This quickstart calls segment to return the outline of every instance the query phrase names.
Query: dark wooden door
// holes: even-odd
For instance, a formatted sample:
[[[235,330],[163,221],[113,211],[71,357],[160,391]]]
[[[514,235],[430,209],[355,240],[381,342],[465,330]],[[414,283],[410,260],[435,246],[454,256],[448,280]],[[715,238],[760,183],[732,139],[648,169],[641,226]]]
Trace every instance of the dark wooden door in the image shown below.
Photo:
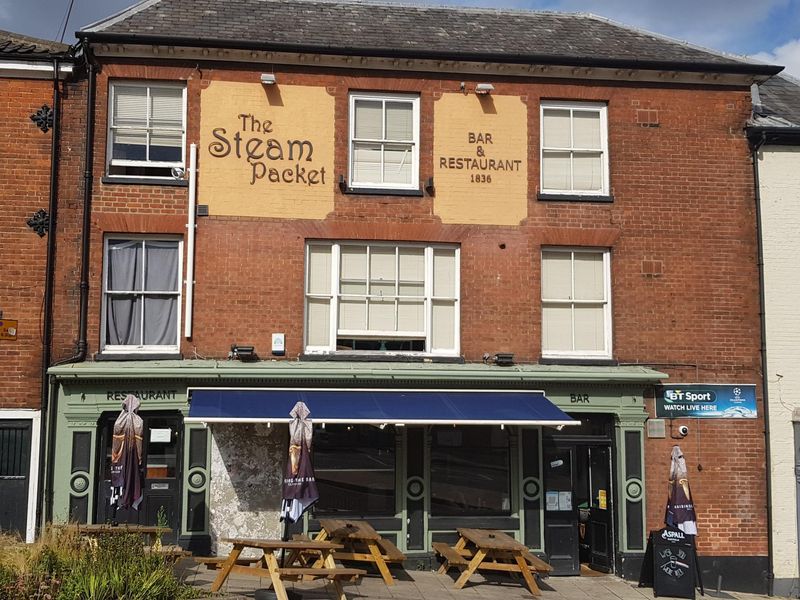
[[[552,575],[576,575],[580,574],[578,522],[578,510],[575,504],[575,471],[574,467],[575,449],[573,445],[559,445],[544,448],[544,478],[545,514],[544,518],[545,534],[545,550],[553,570]]]
[[[31,422],[26,420],[0,420],[0,530],[18,534],[25,540],[27,525],[28,493],[30,480]]]
[[[590,479],[589,486],[591,494],[591,505],[589,510],[588,535],[590,554],[590,561],[589,566],[594,570],[612,573],[614,561],[614,530],[611,485],[612,478],[611,463],[611,446],[589,446]]]
[[[110,472],[113,425],[117,415],[105,415],[100,422],[100,466],[98,472],[96,523],[114,522],[147,525],[157,525],[160,510],[173,533],[162,538],[164,543],[176,543],[181,524],[181,455],[183,443],[183,418],[177,413],[150,413],[144,412],[139,414],[143,420],[143,500],[138,510],[131,509],[114,511],[110,501]]]

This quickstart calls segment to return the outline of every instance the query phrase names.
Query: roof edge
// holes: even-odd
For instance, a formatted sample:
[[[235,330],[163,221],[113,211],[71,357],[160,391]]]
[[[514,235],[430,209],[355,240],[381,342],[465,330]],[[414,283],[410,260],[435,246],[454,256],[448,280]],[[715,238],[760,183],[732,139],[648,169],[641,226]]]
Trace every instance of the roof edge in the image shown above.
[[[618,59],[597,59],[589,57],[555,56],[486,53],[482,54],[424,50],[382,49],[350,47],[346,48],[300,44],[289,44],[239,41],[214,38],[201,39],[178,36],[158,36],[134,34],[123,34],[83,30],[75,33],[78,37],[94,43],[132,43],[148,45],[186,46],[307,53],[353,56],[372,56],[384,58],[407,58],[441,60],[457,60],[480,62],[513,63],[524,63],[585,67],[604,67],[687,72],[702,72],[773,76],[783,70],[784,66],[779,66],[745,62],[732,64]],[[161,0],[145,0],[145,2],[155,3]]]
[[[108,27],[124,19],[150,7],[160,2],[162,0],[141,0],[132,6],[126,8],[85,26],[81,29],[75,32],[76,37],[80,38],[82,33],[90,31],[98,31],[102,27]]]
[[[745,56],[727,52],[705,46],[656,32],[643,28],[621,22],[611,18],[589,12],[590,13],[579,13],[589,18],[608,23],[621,28],[641,34],[648,35],[670,43],[679,45],[719,57],[736,61],[743,64],[755,65],[774,66]],[[786,68],[783,65],[781,69]]]

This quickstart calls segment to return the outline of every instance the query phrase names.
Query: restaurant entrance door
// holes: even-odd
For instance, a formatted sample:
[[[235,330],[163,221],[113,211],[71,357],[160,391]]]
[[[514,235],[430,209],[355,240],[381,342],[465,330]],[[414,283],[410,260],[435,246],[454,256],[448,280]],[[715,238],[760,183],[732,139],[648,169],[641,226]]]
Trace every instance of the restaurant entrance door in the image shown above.
[[[612,497],[612,484],[613,480],[611,440],[601,436],[554,436],[545,437],[543,452],[544,492],[544,518],[545,548],[550,564],[554,567],[553,575],[579,575],[582,563],[592,570],[607,572],[613,571],[615,542]]]
[[[181,458],[183,443],[183,421],[179,412],[150,412],[144,411],[140,413],[144,423],[143,434],[143,500],[138,510],[119,510],[115,513],[110,503],[111,477],[111,456],[113,428],[117,414],[104,413],[99,422],[100,434],[98,479],[96,489],[97,497],[95,515],[95,523],[114,522],[154,526],[158,524],[160,511],[172,533],[163,535],[164,543],[176,543],[180,528],[181,500]]]

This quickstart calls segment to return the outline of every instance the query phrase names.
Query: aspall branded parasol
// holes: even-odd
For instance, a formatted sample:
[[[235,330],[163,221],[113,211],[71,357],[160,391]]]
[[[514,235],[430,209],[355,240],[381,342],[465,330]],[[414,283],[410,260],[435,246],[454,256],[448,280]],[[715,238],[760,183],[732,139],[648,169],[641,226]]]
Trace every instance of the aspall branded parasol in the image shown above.
[[[297,402],[289,414],[293,419],[289,424],[289,453],[283,483],[283,499],[281,511],[281,519],[286,525],[298,521],[304,512],[314,504],[319,498],[318,492],[310,455],[312,444],[312,421],[308,418],[310,411],[304,402]],[[287,536],[287,527],[284,527],[284,536]]]
[[[132,508],[137,510],[142,500],[142,476],[141,472],[143,421],[137,412],[141,403],[136,396],[128,394],[123,402],[123,409],[114,423],[111,463],[111,503],[115,509],[121,508],[126,509]]]
[[[687,469],[685,459],[679,446],[675,445],[672,449],[668,499],[664,521],[668,526],[680,529],[685,533],[691,535],[697,535],[697,527],[695,510],[689,486]]]

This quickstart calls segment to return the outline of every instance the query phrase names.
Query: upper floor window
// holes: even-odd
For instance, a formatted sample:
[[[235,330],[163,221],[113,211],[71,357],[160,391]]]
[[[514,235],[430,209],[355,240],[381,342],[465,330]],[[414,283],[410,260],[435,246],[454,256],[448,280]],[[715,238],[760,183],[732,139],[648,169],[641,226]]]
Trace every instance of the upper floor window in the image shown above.
[[[344,242],[312,242],[307,245],[306,268],[306,308],[305,347],[308,352],[354,351],[414,353],[458,355],[459,346],[459,249],[455,246],[408,244]]]
[[[609,250],[552,248],[542,250],[542,273],[541,280],[542,302],[542,354],[546,357],[568,357],[611,358],[610,255]]]
[[[542,102],[541,107],[541,192],[547,194],[588,195],[604,196],[609,194],[608,173],[607,124],[607,108],[606,104],[588,103]]]
[[[180,311],[182,242],[178,239],[162,239],[140,236],[110,236],[105,241],[104,255],[103,316],[103,333],[102,346],[104,352],[178,352]]]
[[[418,174],[419,152],[419,96],[371,93],[351,93],[350,98],[350,134],[349,180],[351,188],[376,188],[414,190],[419,189]]]
[[[185,158],[186,104],[186,90],[183,84],[157,83],[112,82],[109,91],[108,146],[107,150],[108,176],[159,177],[171,177],[171,168],[183,166]]]

